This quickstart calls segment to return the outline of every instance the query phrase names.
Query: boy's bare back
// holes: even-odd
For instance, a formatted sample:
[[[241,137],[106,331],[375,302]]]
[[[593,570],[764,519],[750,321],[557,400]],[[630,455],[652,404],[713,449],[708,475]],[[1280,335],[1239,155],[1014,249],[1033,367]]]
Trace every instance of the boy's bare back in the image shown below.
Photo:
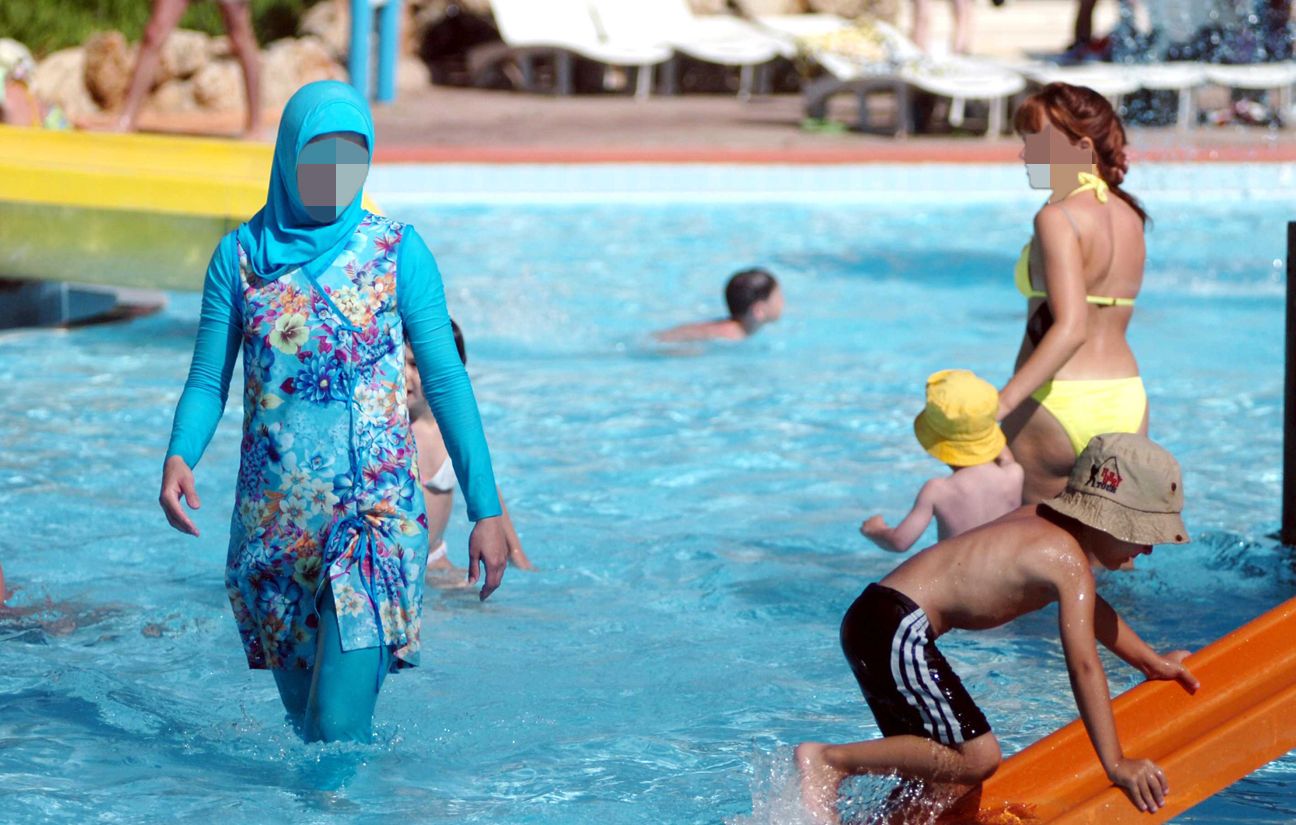
[[[892,571],[879,583],[905,594],[924,609],[937,636],[952,628],[975,630],[996,627],[1058,600],[1093,591],[1093,578],[1088,558],[1074,537],[1050,518],[1039,515],[1037,505],[1021,507],[993,522],[923,550]]]

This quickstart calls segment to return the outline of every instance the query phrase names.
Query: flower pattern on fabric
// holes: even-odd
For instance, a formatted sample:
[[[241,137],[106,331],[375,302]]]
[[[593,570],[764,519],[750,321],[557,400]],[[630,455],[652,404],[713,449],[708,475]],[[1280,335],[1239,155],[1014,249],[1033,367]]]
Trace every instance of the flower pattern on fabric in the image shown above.
[[[394,650],[393,668],[418,664],[422,577],[427,552],[426,519],[417,483],[414,445],[405,408],[403,331],[395,300],[398,245],[405,225],[367,213],[351,241],[330,268],[313,280],[298,269],[268,282],[253,274],[240,247],[245,387],[244,436],[226,578],[230,602],[251,668],[310,668],[314,661],[318,622],[316,599],[330,582],[344,650],[386,645]]]

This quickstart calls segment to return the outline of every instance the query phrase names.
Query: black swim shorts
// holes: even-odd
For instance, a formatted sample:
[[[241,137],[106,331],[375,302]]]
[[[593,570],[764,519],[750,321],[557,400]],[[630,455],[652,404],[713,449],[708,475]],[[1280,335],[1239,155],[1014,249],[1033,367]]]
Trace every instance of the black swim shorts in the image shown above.
[[[869,585],[846,612],[841,627],[842,649],[884,736],[913,735],[955,746],[991,731],[989,724],[937,647],[927,617],[917,604],[896,590],[875,583]]]

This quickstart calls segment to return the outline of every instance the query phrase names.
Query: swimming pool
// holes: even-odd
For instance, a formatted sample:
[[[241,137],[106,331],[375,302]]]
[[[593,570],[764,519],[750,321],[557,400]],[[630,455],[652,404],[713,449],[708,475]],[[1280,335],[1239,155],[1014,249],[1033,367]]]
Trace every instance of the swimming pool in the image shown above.
[[[301,822],[556,823],[787,823],[784,753],[797,740],[872,736],[876,731],[836,645],[838,618],[860,589],[897,561],[865,544],[855,529],[870,512],[901,515],[920,481],[940,468],[913,443],[910,425],[929,371],[966,365],[1001,383],[1016,353],[1023,309],[1009,277],[1036,203],[1017,168],[804,170],[667,170],[613,167],[537,184],[548,171],[443,169],[436,180],[375,170],[392,214],[416,222],[445,271],[503,488],[538,574],[513,572],[485,606],[465,590],[427,592],[424,668],[392,677],[379,704],[375,745],[306,747],[284,726],[270,675],[247,671],[221,583],[241,421],[237,391],[199,471],[201,540],[170,532],[155,504],[158,469],[192,345],[198,296],[177,295],[166,313],[118,326],[0,336],[0,563],[20,590],[12,604],[67,603],[30,618],[0,617],[0,801],[6,822]],[[1136,574],[1107,577],[1102,590],[1152,645],[1199,647],[1294,594],[1296,571],[1273,539],[1280,500],[1284,201],[1274,197],[1203,197],[1203,186],[1231,192],[1228,170],[1207,167],[1187,193],[1172,170],[1151,170],[1163,185],[1140,189],[1154,218],[1147,283],[1131,333],[1152,398],[1152,434],[1183,462],[1193,545],[1158,550]],[[954,634],[941,644],[1012,752],[1075,717],[1051,613],[986,634]],[[724,277],[748,264],[769,265],[785,283],[785,320],[742,345],[668,351],[645,342],[648,331],[719,312]],[[1288,756],[1183,816],[1187,823],[1287,823],[1296,818],[1296,758]],[[1247,168],[1256,192],[1278,190],[1291,168]],[[448,538],[461,564],[466,533],[461,501]],[[1135,684],[1133,672],[1108,660],[1114,690]],[[901,198],[883,195],[902,181],[924,180]],[[580,190],[555,205],[543,186]]]

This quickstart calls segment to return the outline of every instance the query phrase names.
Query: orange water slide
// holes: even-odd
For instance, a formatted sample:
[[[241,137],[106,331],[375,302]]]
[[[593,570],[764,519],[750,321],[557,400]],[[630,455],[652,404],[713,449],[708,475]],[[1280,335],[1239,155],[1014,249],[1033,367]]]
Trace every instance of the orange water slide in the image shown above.
[[[1185,663],[1201,681],[1201,689],[1193,696],[1175,682],[1144,682],[1115,699],[1113,707],[1122,746],[1127,756],[1152,759],[1165,770],[1170,788],[1166,806],[1154,814],[1141,813],[1107,780],[1081,723],[1077,720],[1005,761],[996,774],[982,787],[978,812],[942,820],[963,825],[1037,825],[1150,825],[1167,821],[1267,763],[1296,748],[1296,599],[1291,599],[1191,656]]]

